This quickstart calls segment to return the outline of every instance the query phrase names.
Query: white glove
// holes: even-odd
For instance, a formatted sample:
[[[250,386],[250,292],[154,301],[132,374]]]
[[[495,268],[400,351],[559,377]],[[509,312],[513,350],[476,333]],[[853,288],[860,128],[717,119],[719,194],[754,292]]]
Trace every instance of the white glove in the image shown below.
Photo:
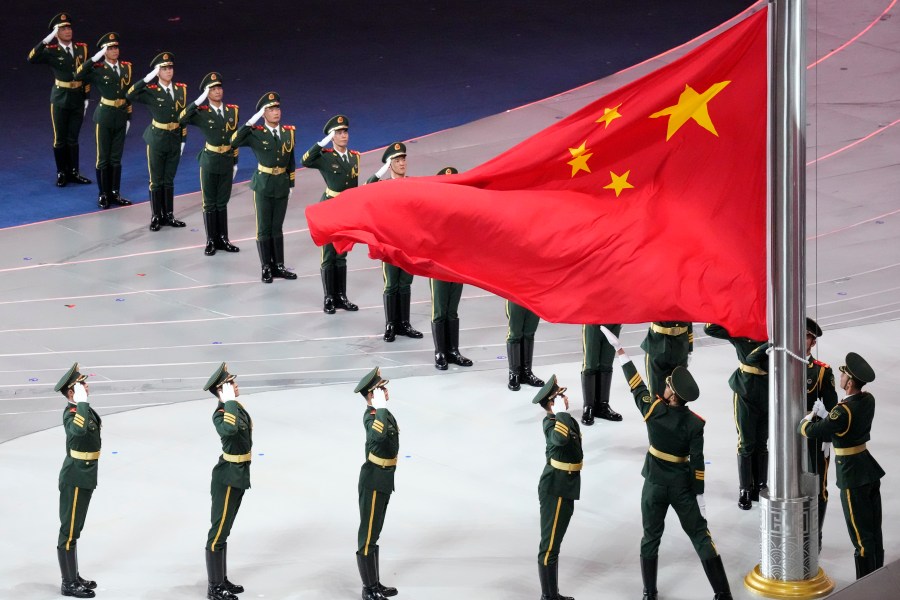
[[[74,394],[73,401],[77,403],[83,402],[87,402],[87,392],[83,384],[79,382],[75,384],[74,389]]]
[[[157,76],[160,69],[159,65],[156,65],[153,70],[144,77],[143,80],[146,83],[148,83]]]
[[[822,448],[824,456],[826,459],[830,458],[831,453],[832,443],[830,442],[824,442]]]
[[[232,383],[228,382],[222,385],[222,389],[220,394],[220,398],[223,402],[235,399],[234,388]]]
[[[823,419],[828,417],[828,412],[823,403],[821,399],[817,399],[814,404],[812,410],[813,413]]]
[[[696,497],[698,505],[701,515],[705,520],[706,517],[706,506],[704,496],[703,494],[698,494]]]
[[[564,395],[557,395],[554,399],[551,409],[554,414],[557,414],[561,412],[565,412],[568,408],[568,398]]]
[[[51,32],[42,40],[43,44],[49,44],[57,35],[59,24],[55,24]]]
[[[294,190],[294,188],[289,188],[289,199],[291,198]]]
[[[87,113],[89,102],[90,101],[86,99],[84,102],[84,111],[83,116],[86,116],[86,111]]]
[[[810,423],[815,416],[816,416],[815,411],[811,411],[810,413],[806,415],[803,419],[805,421],[810,421]]]
[[[387,392],[385,388],[376,388],[373,393],[372,406],[377,409],[387,408]]]
[[[130,128],[130,120],[126,121],[126,135],[127,135]]]
[[[251,126],[255,124],[264,114],[265,108],[263,108],[253,115],[246,123],[247,126]]]
[[[92,62],[97,62],[101,60],[101,58],[104,58],[106,53],[106,48],[101,48],[96,54],[92,56]]]
[[[631,359],[622,347],[617,336],[616,336],[608,329],[604,326],[601,325],[600,328],[607,340],[614,348],[616,353],[616,357],[620,365],[624,367]]]
[[[390,161],[387,161],[375,174],[377,178],[382,179],[383,177],[387,172],[390,168]]]
[[[238,167],[239,166],[235,165],[233,167],[233,181],[235,180],[237,172],[238,172]]]
[[[200,96],[194,101],[194,105],[199,105],[207,98],[209,90],[209,86],[206,86]]]
[[[317,143],[318,146],[323,147],[327,146],[332,140],[334,136],[334,130],[328,134],[328,135],[318,142]]]
[[[183,156],[183,154],[185,147],[186,143],[185,142],[181,142],[180,147],[180,156]]]
[[[686,365],[687,366],[689,366],[692,358],[692,352],[689,352],[687,356]]]

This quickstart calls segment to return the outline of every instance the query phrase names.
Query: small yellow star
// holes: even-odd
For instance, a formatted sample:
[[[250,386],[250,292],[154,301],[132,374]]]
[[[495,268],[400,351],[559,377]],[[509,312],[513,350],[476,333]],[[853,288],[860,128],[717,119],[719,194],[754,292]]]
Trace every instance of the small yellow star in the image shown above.
[[[620,176],[611,171],[610,170],[611,182],[602,189],[610,189],[614,190],[617,198],[624,189],[631,189],[635,188],[627,180],[630,174],[630,169]]]
[[[574,177],[579,171],[583,170],[589,173],[592,172],[587,164],[588,159],[592,156],[592,153],[588,153],[586,149],[586,140],[577,148],[568,148],[572,156],[574,158],[566,163],[572,166],[572,170],[571,177]]]
[[[608,128],[609,124],[615,119],[620,118],[623,116],[618,112],[618,108],[622,105],[620,104],[612,108],[605,108],[603,114],[595,123],[604,123],[605,127],[603,128]]]
[[[685,89],[681,94],[677,103],[651,115],[650,118],[656,118],[669,115],[666,142],[688,121],[692,119],[703,128],[718,136],[707,109],[707,103],[731,82],[725,81],[711,85],[704,93],[698,94],[690,85],[685,85]]]

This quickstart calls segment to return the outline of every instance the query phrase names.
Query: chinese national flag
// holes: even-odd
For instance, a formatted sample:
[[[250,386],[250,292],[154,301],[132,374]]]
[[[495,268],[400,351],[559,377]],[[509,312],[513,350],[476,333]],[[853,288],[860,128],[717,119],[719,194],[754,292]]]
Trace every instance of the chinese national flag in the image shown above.
[[[682,58],[602,98],[465,174],[390,180],[346,191],[338,197],[306,208],[311,235],[318,246],[331,242],[341,252],[360,242],[368,245],[370,257],[382,259],[415,274],[475,285],[531,309],[546,321],[575,323],[634,323],[669,320],[719,323],[734,335],[766,340],[766,186],[767,78],[766,11],[759,11]]]

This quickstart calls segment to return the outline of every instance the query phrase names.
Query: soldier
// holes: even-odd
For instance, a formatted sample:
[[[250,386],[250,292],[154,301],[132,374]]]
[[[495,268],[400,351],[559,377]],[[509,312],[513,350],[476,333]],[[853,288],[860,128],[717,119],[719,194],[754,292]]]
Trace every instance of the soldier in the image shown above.
[[[254,203],[257,225],[256,241],[262,269],[261,280],[265,283],[272,283],[274,277],[293,280],[298,277],[284,267],[284,249],[283,226],[289,200],[295,184],[295,158],[294,154],[295,128],[289,125],[281,125],[280,95],[275,92],[266,92],[256,104],[257,112],[232,135],[231,147],[249,146],[253,151],[259,164],[251,179],[250,188],[254,193]],[[254,125],[263,116],[265,126]]]
[[[432,322],[431,324],[435,350],[435,367],[440,370],[446,370],[449,364],[455,364],[465,367],[473,366],[473,362],[459,353],[459,323],[458,310],[463,287],[463,283],[449,282],[431,278]],[[458,174],[458,170],[453,167],[444,167],[436,175],[444,175]]]
[[[685,406],[699,397],[699,389],[688,369],[678,365],[666,379],[662,397],[652,397],[634,365],[616,337],[604,327],[600,327],[614,348],[637,406],[647,426],[650,447],[646,455],[642,472],[645,482],[642,490],[641,505],[643,528],[640,557],[645,600],[657,600],[658,551],[669,505],[676,511],[683,529],[692,541],[714,593],[714,600],[733,600],[723,564],[711,537],[705,515],[705,466],[703,452],[705,421]]]
[[[812,411],[816,401],[821,399],[826,411],[830,411],[837,405],[837,397],[833,372],[829,365],[813,358],[811,352],[812,348],[816,345],[817,339],[823,335],[821,328],[813,319],[807,317],[806,322],[807,385],[807,410]],[[807,439],[808,461],[809,471],[819,475],[818,511],[819,530],[818,543],[820,553],[822,544],[822,533],[828,500],[827,481],[827,473],[830,460],[832,443],[830,439]],[[812,421],[817,422],[820,417],[814,417]]]
[[[581,376],[584,403],[583,408],[582,423],[589,426],[593,425],[595,417],[616,422],[622,420],[622,416],[609,407],[609,401],[612,378],[612,367],[615,354],[614,350],[600,330],[599,325],[583,325],[583,362]],[[606,326],[614,335],[618,336],[622,326],[610,324]]]
[[[641,348],[645,353],[645,368],[651,397],[655,397],[665,388],[665,380],[677,366],[687,367],[693,348],[693,339],[692,322],[652,322],[646,336],[641,344]]]
[[[380,581],[379,554],[378,542],[383,525],[389,500],[394,490],[394,477],[399,449],[399,430],[396,420],[387,407],[389,393],[387,388],[388,380],[381,378],[380,369],[376,367],[362,378],[353,392],[362,394],[367,404],[363,419],[363,423],[366,434],[365,452],[367,457],[360,470],[358,487],[359,493],[360,523],[358,534],[358,549],[356,553],[358,568],[362,582],[362,600],[380,600],[398,594],[397,589],[382,585]],[[380,390],[382,397],[376,397],[376,389]]]
[[[66,436],[66,454],[59,477],[60,502],[59,511],[61,524],[58,538],[57,551],[62,578],[61,595],[79,598],[95,598],[96,582],[84,579],[79,574],[77,554],[77,543],[84,525],[92,494],[97,485],[98,462],[101,446],[101,418],[88,402],[89,388],[85,376],[79,372],[79,366],[76,362],[56,384],[54,391],[62,393],[68,402],[63,414],[63,423]]]
[[[753,501],[758,501],[760,490],[767,489],[768,461],[768,364],[767,343],[759,340],[732,337],[724,327],[707,323],[704,330],[708,336],[729,341],[735,349],[740,364],[729,379],[729,385],[733,392],[733,412],[738,438],[737,452],[739,483],[738,507],[743,510],[750,510]]]
[[[253,423],[248,412],[236,399],[241,394],[234,375],[229,373],[226,364],[222,362],[203,387],[219,400],[212,417],[213,424],[221,439],[222,451],[217,464],[212,471],[211,494],[212,501],[211,524],[205,548],[205,553],[208,582],[207,599],[212,600],[236,600],[236,595],[244,591],[243,586],[230,582],[227,577],[227,541],[245,491],[250,488],[250,473]]]
[[[580,474],[583,464],[582,435],[575,419],[565,411],[569,408],[565,387],[559,387],[554,373],[531,402],[541,406],[546,412],[542,424],[546,443],[545,456],[547,461],[540,477],[538,488],[540,508],[541,537],[538,556],[539,576],[542,593],[541,600],[573,600],[573,598],[561,595],[558,588],[558,562],[559,550],[574,511],[574,501],[580,498]]]
[[[801,421],[798,430],[805,438],[832,439],[836,459],[837,486],[841,491],[841,502],[850,539],[855,548],[854,558],[857,580],[883,566],[884,556],[882,533],[882,507],[880,491],[880,479],[886,474],[867,449],[875,408],[874,396],[861,388],[875,379],[875,371],[859,354],[851,352],[846,355],[845,365],[840,367],[840,387],[847,394],[842,402],[829,412],[821,400],[817,400],[813,411]],[[821,421],[811,422],[814,415],[821,417]]]
[[[506,313],[508,321],[507,352],[509,376],[508,381],[508,389],[518,392],[521,383],[536,387],[542,387],[544,382],[533,374],[532,369],[535,335],[540,319],[536,314],[524,307],[507,300],[506,305]]]
[[[67,183],[90,184],[90,180],[79,174],[79,134],[89,102],[90,86],[75,80],[75,72],[88,58],[87,45],[81,42],[73,42],[72,19],[69,13],[59,13],[52,18],[49,25],[51,32],[29,53],[28,61],[33,64],[48,64],[53,72],[55,80],[51,93],[51,120],[54,138],[53,149],[57,172],[56,185],[63,188]]]
[[[207,236],[204,254],[211,257],[218,250],[229,252],[239,252],[239,248],[229,243],[227,206],[230,199],[233,181],[236,176],[239,150],[230,146],[231,134],[236,130],[238,121],[238,105],[223,104],[223,86],[221,74],[216,72],[206,74],[200,84],[202,94],[179,114],[179,123],[192,125],[200,129],[205,139],[205,146],[198,156],[201,186],[204,224]],[[208,99],[208,104],[202,103]]]
[[[423,334],[411,326],[410,321],[411,286],[413,275],[396,266],[383,261],[383,277],[385,283],[383,297],[385,316],[385,332],[383,338],[385,342],[393,342],[397,334],[416,339],[423,339]],[[382,157],[383,165],[378,172],[367,180],[369,184],[382,180],[389,171],[391,179],[400,179],[407,176],[406,146],[401,142],[396,142],[387,146]]]
[[[174,218],[174,180],[179,162],[185,146],[186,127],[179,122],[179,114],[186,106],[186,84],[172,82],[174,71],[174,55],[169,52],[160,52],[151,62],[152,71],[128,90],[127,99],[147,105],[152,117],[151,123],[144,131],[143,138],[147,145],[151,214],[150,231],[158,231],[163,224],[178,228],[185,227],[185,223]],[[158,77],[158,84],[149,84],[151,80]]]
[[[121,196],[121,161],[125,140],[131,121],[132,107],[126,96],[126,91],[131,84],[132,74],[132,64],[126,61],[120,61],[119,34],[110,31],[97,41],[98,52],[76,70],[75,80],[91,85],[98,90],[101,97],[93,115],[97,148],[96,174],[99,191],[98,206],[105,210],[113,203],[124,206],[131,205],[130,201]]]
[[[303,166],[319,170],[327,186],[319,201],[324,201],[335,197],[347,189],[357,187],[360,168],[360,156],[358,151],[348,150],[349,134],[349,119],[344,115],[335,115],[323,127],[325,138],[313,145],[302,157]],[[323,309],[326,314],[334,314],[338,308],[350,311],[358,311],[358,306],[348,300],[346,293],[347,265],[347,253],[336,253],[333,243],[322,246],[321,263],[320,268],[324,293],[324,305]],[[324,148],[330,143],[334,145],[332,149]]]

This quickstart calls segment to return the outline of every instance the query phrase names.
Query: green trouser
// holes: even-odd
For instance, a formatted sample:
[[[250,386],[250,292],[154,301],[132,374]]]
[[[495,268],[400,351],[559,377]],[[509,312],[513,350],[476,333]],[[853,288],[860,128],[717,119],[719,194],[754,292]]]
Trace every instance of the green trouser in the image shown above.
[[[706,519],[702,515],[692,488],[657,485],[645,479],[642,491],[641,506],[643,533],[640,549],[640,557],[647,559],[658,557],[658,551],[665,524],[666,513],[670,505],[674,508],[683,529],[690,539],[700,559],[705,560],[716,557],[717,553],[709,532]]]
[[[384,294],[411,293],[411,284],[413,280],[413,275],[396,266],[383,262]]]
[[[280,197],[265,195],[258,192],[254,192],[254,207],[256,215],[256,222],[257,226],[256,239],[261,240],[268,239],[274,237],[283,236],[283,224],[286,214],[288,203],[288,195]]]
[[[539,564],[546,566],[558,563],[559,550],[574,511],[574,500],[557,496],[547,495],[539,493],[541,534],[538,558]]]
[[[221,551],[226,543],[242,500],[245,490],[213,481],[211,485],[211,524],[206,545],[207,549],[214,552]]]
[[[841,501],[844,515],[850,537],[855,549],[855,557],[874,557],[884,552],[882,533],[882,505],[880,491],[880,480],[870,484],[841,490]]]
[[[582,373],[612,372],[612,368],[615,356],[615,349],[608,341],[600,329],[600,325],[583,325],[583,356]],[[610,324],[604,326],[617,337],[620,333],[622,325]]]
[[[734,392],[733,399],[734,420],[738,436],[738,454],[744,456],[750,456],[767,452],[768,430],[768,404],[767,399],[752,397],[743,397]]]
[[[165,188],[169,188],[174,189],[174,180],[180,159],[180,150],[170,151],[158,151],[148,144],[147,151],[148,168],[150,181],[150,191]]]
[[[828,501],[827,477],[830,460],[826,458],[822,449],[823,441],[810,437],[807,441],[809,472],[816,473],[819,477],[818,503],[819,519],[820,526],[819,533],[820,542],[822,535],[822,527]]]
[[[347,263],[347,253],[337,253],[333,244],[329,243],[321,247],[321,268],[328,269],[338,267],[346,267]]]
[[[57,148],[68,146],[77,146],[79,142],[78,138],[83,121],[84,112],[82,108],[70,109],[51,105],[51,116],[54,139],[53,147]]]
[[[526,308],[507,300],[506,305],[506,312],[508,320],[508,329],[507,342],[519,342],[525,337],[534,338],[540,319],[535,313]]]
[[[60,483],[59,488],[60,494],[59,511],[61,524],[58,539],[58,548],[68,550],[75,548],[84,525],[93,490]]]
[[[200,181],[202,196],[202,208],[203,212],[214,212],[226,209],[231,196],[233,176],[232,172],[225,174],[216,174],[212,173],[200,167]]]
[[[452,282],[448,282],[436,279],[431,279],[432,313],[431,321],[436,323],[444,321],[448,319],[458,319],[458,307],[461,299],[463,284]]]
[[[118,127],[107,127],[99,124],[95,124],[95,137],[97,150],[96,169],[103,170],[111,166],[120,166],[123,153],[126,134],[126,129],[125,125]]]
[[[364,556],[368,555],[372,548],[377,546],[391,494],[377,491],[359,484],[360,525],[358,533],[358,553]]]

